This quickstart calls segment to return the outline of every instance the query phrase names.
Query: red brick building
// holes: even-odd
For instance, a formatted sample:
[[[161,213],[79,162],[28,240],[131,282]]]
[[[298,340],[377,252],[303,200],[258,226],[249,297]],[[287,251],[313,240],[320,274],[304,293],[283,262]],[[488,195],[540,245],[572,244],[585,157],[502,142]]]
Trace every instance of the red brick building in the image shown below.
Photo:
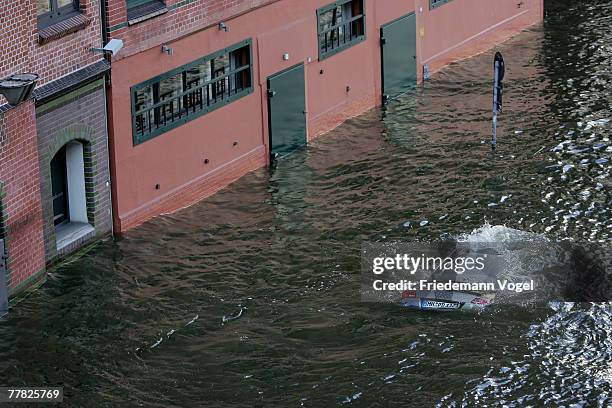
[[[328,131],[349,118],[413,89],[420,80],[452,61],[483,51],[543,18],[543,0],[334,0],[7,0],[0,11],[1,37],[0,80],[15,74],[32,72],[40,76],[32,97],[13,107],[0,96],[0,240],[6,245],[8,290],[12,295],[43,277],[45,266],[89,242],[111,232],[113,221],[117,232],[124,231],[162,213],[174,211],[214,193],[251,170],[261,167]],[[111,40],[115,40],[114,56],[99,51]]]
[[[38,279],[44,271],[45,261],[44,242],[42,228],[38,155],[36,137],[34,104],[29,102],[0,114],[0,213],[0,239],[6,240],[5,255],[10,256],[10,262],[6,262],[10,274],[7,274],[7,287],[14,291],[22,282],[27,284],[28,278]]]
[[[114,171],[113,200],[116,231],[123,231],[161,213],[175,210],[211,194],[251,170],[269,163],[270,154],[277,156],[328,131],[345,120],[405,91],[422,79],[423,72],[432,73],[451,61],[468,56],[488,48],[543,18],[543,1],[431,0],[232,0],[108,0],[108,35],[123,40],[126,48],[112,62],[112,139],[111,164]]]
[[[6,285],[11,296],[44,277],[45,265],[74,250],[83,244],[110,232],[111,224],[107,145],[105,89],[104,79],[110,66],[102,54],[91,50],[102,45],[101,5],[99,0],[20,0],[4,1],[0,13],[0,25],[4,28],[0,37],[0,79],[22,73],[38,74],[38,81],[31,97],[17,105],[10,105],[0,94],[0,237],[5,245]]]

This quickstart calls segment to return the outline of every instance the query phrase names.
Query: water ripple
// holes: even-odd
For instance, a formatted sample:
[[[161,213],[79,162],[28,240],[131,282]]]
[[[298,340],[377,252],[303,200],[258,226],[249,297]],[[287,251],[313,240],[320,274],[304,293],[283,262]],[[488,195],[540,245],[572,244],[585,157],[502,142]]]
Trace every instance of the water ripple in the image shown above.
[[[486,233],[496,240],[511,232],[526,237],[611,242],[610,172],[612,159],[611,46],[612,2],[562,0],[548,3],[547,21],[498,46],[507,63],[503,112],[500,116],[497,152],[489,150],[492,51],[451,65],[417,90],[385,108],[373,110],[350,121],[270,169],[253,172],[211,198],[179,212],[157,218],[116,240],[101,243],[92,253],[52,272],[45,287],[17,306],[0,325],[0,382],[5,385],[64,385],[66,406],[236,407],[247,406],[387,406],[400,401],[407,406],[610,406],[611,305],[554,304],[547,308],[498,307],[477,315],[416,313],[386,305],[362,304],[359,297],[360,244],[365,240],[431,240],[464,234],[469,240]]]

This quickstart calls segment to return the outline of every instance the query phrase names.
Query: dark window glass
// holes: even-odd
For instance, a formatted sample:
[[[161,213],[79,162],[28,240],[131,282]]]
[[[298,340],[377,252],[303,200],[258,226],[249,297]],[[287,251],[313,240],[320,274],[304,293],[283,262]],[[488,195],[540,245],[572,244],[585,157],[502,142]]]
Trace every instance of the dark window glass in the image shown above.
[[[251,91],[252,76],[251,57],[251,42],[247,41],[221,52],[208,56],[134,87],[132,91],[133,104],[132,108],[134,137],[134,144],[140,143],[223,105]]]
[[[341,50],[361,41],[365,38],[365,17],[363,5],[363,0],[341,0],[318,10],[319,56],[322,59],[332,55]]]
[[[446,3],[450,1],[451,0],[430,0],[430,9],[432,9]]]
[[[161,0],[126,0],[127,12],[127,17],[128,21],[134,20],[143,17],[156,13],[162,10],[166,9],[165,1]]]
[[[53,214],[54,225],[58,225],[63,223],[69,221],[68,203],[67,180],[66,153],[65,145],[51,161],[50,165],[51,169],[52,192]]]
[[[37,0],[37,6],[38,24],[43,28],[70,17],[78,13],[79,7],[79,0]]]
[[[234,65],[232,65],[231,69],[234,70],[242,69],[249,66],[250,62],[250,48],[245,47],[235,51],[230,54],[231,56],[230,62]],[[240,72],[236,75],[231,77],[233,87],[237,90],[241,90],[251,87],[251,81],[250,69],[248,70],[244,70]]]
[[[199,85],[207,81],[211,81],[211,70],[210,61],[203,62],[205,63],[198,64],[186,70],[186,80],[187,88],[190,89]]]
[[[159,2],[158,0],[126,0],[127,8],[130,9],[146,4],[150,3]]]
[[[212,96],[215,101],[224,97],[227,89],[229,88],[229,77],[224,76],[230,69],[229,58],[229,54],[224,54],[212,60],[211,61],[212,77],[216,80],[215,84],[212,88]]]
[[[47,13],[51,11],[51,1],[49,0],[37,0],[37,14],[39,15]]]
[[[137,111],[144,111],[152,107],[154,103],[153,92],[153,87],[144,87],[134,92],[134,105],[133,109]],[[136,132],[140,134],[146,134],[150,133],[151,127],[151,116],[139,115],[136,118]]]

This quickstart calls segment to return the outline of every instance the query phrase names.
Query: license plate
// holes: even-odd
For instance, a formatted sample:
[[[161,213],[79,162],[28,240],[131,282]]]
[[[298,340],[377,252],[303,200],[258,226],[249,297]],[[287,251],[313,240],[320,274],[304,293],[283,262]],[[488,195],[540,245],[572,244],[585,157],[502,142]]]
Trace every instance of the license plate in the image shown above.
[[[435,300],[427,299],[421,299],[421,305],[420,305],[422,309],[460,309],[463,304],[458,302],[450,301]]]

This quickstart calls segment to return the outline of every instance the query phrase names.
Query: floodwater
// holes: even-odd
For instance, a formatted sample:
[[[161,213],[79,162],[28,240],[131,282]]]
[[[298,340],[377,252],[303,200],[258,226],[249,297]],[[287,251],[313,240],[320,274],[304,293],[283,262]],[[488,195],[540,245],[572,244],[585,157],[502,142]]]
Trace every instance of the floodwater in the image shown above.
[[[492,51],[449,66],[414,94],[354,119],[269,170],[255,171],[211,198],[175,214],[160,217],[132,231],[116,242],[104,241],[87,254],[52,271],[45,286],[20,303],[0,325],[0,385],[64,386],[66,407],[246,407],[505,406],[608,407],[612,402],[612,305],[555,303],[535,307],[499,306],[480,313],[422,313],[388,305],[359,302],[359,249],[362,242],[397,239],[425,241],[460,235],[495,241],[511,240],[524,232],[580,241],[612,242],[610,186],[612,118],[612,1],[566,1],[548,2],[547,20],[499,46],[507,65],[503,112],[500,116],[497,153],[489,148],[491,96]]]

